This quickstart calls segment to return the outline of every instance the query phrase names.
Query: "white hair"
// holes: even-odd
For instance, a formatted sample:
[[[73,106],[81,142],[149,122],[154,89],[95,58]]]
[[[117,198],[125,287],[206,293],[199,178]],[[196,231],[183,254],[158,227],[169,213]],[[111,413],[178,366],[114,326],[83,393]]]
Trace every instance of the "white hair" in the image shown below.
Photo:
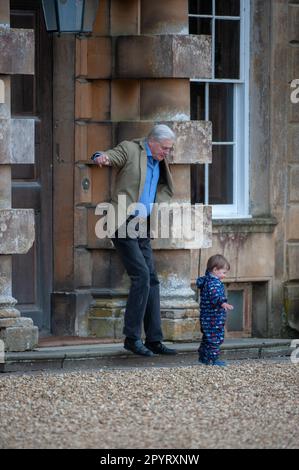
[[[176,140],[176,136],[174,132],[166,125],[163,124],[159,124],[154,126],[148,135],[148,140],[154,140],[160,142],[163,140],[169,140],[174,141]]]

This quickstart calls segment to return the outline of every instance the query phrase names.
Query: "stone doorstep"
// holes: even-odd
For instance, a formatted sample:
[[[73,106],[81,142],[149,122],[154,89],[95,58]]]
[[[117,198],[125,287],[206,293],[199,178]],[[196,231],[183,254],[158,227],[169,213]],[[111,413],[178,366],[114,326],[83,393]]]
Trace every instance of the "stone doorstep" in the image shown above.
[[[42,370],[48,370],[78,368],[141,367],[171,365],[191,365],[197,361],[197,351],[199,343],[176,343],[164,342],[168,345],[177,349],[179,354],[176,356],[157,356],[153,358],[146,358],[138,356],[124,350],[122,343],[112,344],[95,344],[72,346],[42,348],[38,348],[32,351],[5,354],[5,363],[0,363],[0,372],[8,372]],[[222,357],[226,359],[260,359],[273,357],[288,356],[291,354],[292,350],[290,346],[292,340],[284,339],[259,339],[250,338],[246,339],[227,339],[222,346]]]

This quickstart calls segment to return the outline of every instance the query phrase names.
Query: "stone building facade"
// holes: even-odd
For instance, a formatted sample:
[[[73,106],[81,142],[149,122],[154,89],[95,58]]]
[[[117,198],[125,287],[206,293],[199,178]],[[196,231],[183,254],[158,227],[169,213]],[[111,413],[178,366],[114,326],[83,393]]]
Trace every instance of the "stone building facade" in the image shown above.
[[[29,78],[33,68],[18,63],[17,53],[14,65],[7,68],[2,55],[0,65],[0,98],[8,99],[10,74],[20,74],[12,83],[12,104],[6,101],[0,105],[1,123],[10,129],[0,143],[1,217],[14,212],[27,241],[21,255],[18,242],[6,249],[0,240],[2,300],[6,293],[17,298],[21,314],[32,319],[42,335],[65,335],[94,336],[113,339],[122,337],[122,327],[128,280],[109,240],[99,240],[95,234],[97,203],[109,202],[115,174],[112,169],[94,167],[89,156],[96,150],[106,150],[122,140],[144,136],[155,122],[166,122],[177,132],[178,141],[171,166],[175,184],[175,202],[198,204],[202,235],[196,247],[186,240],[155,240],[154,245],[156,262],[161,284],[161,308],[165,338],[171,340],[191,340],[199,337],[197,293],[194,288],[195,277],[204,273],[207,258],[214,253],[221,253],[229,259],[231,266],[227,287],[230,300],[235,304],[234,316],[228,321],[227,336],[237,337],[256,336],[262,337],[296,335],[299,328],[299,221],[298,166],[299,105],[295,86],[299,77],[299,2],[284,0],[166,0],[100,0],[92,35],[82,36],[69,35],[53,36],[46,32],[40,4],[37,0],[2,2],[0,48],[4,47],[6,35],[19,35],[24,58],[30,49],[19,28],[35,29],[35,80]],[[32,123],[35,123],[35,165],[32,159],[33,147]],[[33,213],[35,209],[36,240],[32,247]],[[9,133],[16,136],[12,157]],[[34,92],[22,95],[25,85]],[[11,184],[10,166],[16,164]],[[2,240],[13,240],[16,235],[5,236]],[[0,328],[1,334],[9,329]]]

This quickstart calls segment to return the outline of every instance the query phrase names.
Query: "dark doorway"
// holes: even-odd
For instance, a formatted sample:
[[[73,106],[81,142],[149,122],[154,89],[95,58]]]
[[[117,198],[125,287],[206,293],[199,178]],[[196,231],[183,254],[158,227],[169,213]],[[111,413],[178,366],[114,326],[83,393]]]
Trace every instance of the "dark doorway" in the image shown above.
[[[52,246],[52,122],[53,58],[52,37],[46,30],[40,0],[11,0],[10,4],[11,12],[11,28],[35,29],[35,76],[17,75],[11,77],[11,101],[12,117],[35,120],[35,164],[13,165],[12,170],[12,202],[13,208],[31,208],[35,209],[36,237],[34,245],[26,255],[13,255],[13,295],[18,301],[18,308],[24,316],[31,317],[40,330],[40,334],[47,334],[50,330],[50,297],[52,290],[53,265]]]

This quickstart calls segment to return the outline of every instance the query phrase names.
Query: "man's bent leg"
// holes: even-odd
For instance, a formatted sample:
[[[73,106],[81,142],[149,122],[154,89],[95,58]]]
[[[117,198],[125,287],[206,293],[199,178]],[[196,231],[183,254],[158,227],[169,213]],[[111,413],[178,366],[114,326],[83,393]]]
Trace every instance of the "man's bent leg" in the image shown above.
[[[163,337],[161,325],[160,298],[160,286],[156,271],[154,265],[153,254],[149,238],[139,239],[139,245],[143,255],[144,259],[149,270],[150,278],[150,287],[146,307],[144,319],[144,328],[147,342],[155,342],[162,341]]]
[[[123,238],[113,238],[112,241],[117,251],[131,280],[131,285],[127,302],[124,321],[124,328],[123,332],[126,337],[136,341],[141,338],[141,334],[142,324],[146,309],[150,288],[150,275],[149,270],[139,246],[137,239]]]

